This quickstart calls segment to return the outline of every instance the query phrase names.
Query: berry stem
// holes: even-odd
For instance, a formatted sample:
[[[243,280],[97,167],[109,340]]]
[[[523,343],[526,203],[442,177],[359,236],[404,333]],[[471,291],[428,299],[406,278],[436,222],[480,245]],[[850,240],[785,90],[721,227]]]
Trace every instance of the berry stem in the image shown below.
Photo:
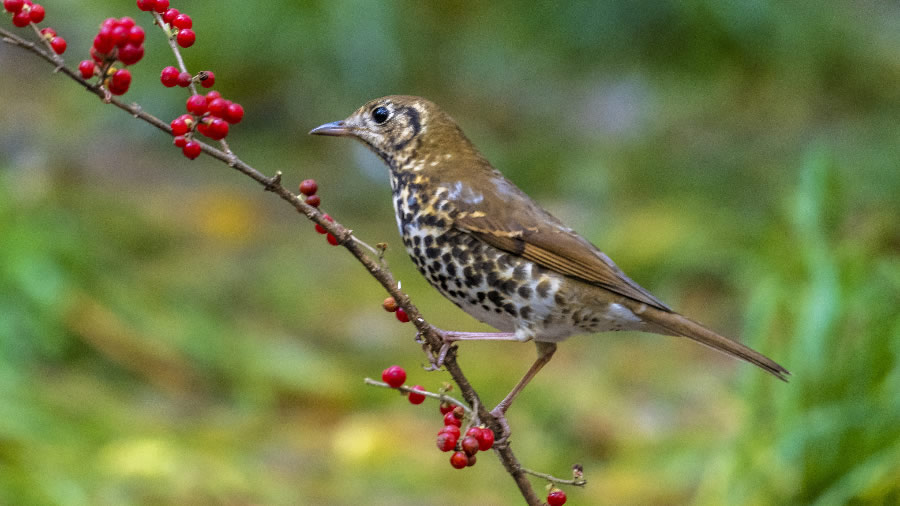
[[[42,34],[39,29],[35,23],[31,22],[29,24],[32,28],[40,40],[42,40],[47,50],[48,50],[48,54],[56,65],[57,66],[56,71],[58,71],[63,67],[65,63],[62,57],[54,51],[49,39]]]
[[[379,381],[366,377],[363,382],[368,385],[396,390],[400,390],[406,392],[412,392],[414,391],[428,397],[436,399],[440,401],[445,401],[461,407],[469,416],[473,415],[473,411],[464,403],[454,398],[450,397],[445,394],[431,392],[426,390],[419,389],[415,389],[411,386],[404,385],[396,388],[392,387],[385,382]]]
[[[520,467],[520,471],[527,474],[558,484],[575,486],[580,487],[584,487],[587,482],[584,478],[574,479],[561,479],[548,474],[535,471],[522,467]]]
[[[156,23],[165,34],[169,45],[175,56],[179,69],[183,72],[188,72],[175,38],[165,26],[166,24],[161,15],[155,11],[150,12],[153,16]],[[198,94],[195,82],[192,80],[189,86],[192,94],[194,95]]]

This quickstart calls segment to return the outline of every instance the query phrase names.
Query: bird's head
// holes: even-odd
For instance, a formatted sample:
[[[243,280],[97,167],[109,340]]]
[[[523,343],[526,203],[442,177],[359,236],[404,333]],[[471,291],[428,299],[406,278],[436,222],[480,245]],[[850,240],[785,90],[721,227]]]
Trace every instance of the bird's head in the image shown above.
[[[344,120],[324,124],[312,130],[309,134],[320,135],[353,137],[361,141],[393,167],[398,160],[408,160],[410,155],[415,152],[439,111],[434,104],[422,98],[411,96],[399,96],[395,95],[379,98],[368,102]]]

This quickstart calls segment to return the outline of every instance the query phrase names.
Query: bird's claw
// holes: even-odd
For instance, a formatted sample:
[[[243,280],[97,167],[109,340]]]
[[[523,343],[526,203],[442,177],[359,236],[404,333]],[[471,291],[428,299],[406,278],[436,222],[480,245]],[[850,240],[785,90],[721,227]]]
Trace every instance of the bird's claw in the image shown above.
[[[429,364],[425,368],[426,371],[433,371],[440,370],[443,366],[447,355],[453,345],[453,341],[446,338],[442,332],[438,332],[442,342],[442,344],[436,356],[435,355],[432,348],[427,341],[422,338],[421,332],[416,333],[416,342],[421,344],[424,352],[428,358]]]

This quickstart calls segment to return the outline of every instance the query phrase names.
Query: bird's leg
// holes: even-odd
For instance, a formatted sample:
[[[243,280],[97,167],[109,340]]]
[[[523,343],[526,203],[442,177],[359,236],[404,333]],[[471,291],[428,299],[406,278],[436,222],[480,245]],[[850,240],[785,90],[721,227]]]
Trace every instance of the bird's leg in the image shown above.
[[[429,350],[430,361],[431,363],[428,370],[438,370],[442,366],[447,354],[454,342],[466,340],[507,341],[522,341],[513,333],[507,333],[499,332],[495,333],[479,332],[468,332],[448,331],[435,328],[443,343],[436,358]]]
[[[557,348],[556,343],[550,342],[542,342],[538,341],[537,344],[538,357],[526,373],[512,390],[491,412],[501,425],[503,432],[498,439],[502,442],[508,438],[510,431],[509,425],[506,420],[505,414],[514,400],[525,387],[534,377],[551,359]]]

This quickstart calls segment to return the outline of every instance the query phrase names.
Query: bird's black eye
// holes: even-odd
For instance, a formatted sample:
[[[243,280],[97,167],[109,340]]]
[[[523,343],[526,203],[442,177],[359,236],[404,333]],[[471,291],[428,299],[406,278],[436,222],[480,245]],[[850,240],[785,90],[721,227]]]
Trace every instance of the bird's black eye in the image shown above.
[[[381,124],[388,120],[389,114],[389,110],[383,106],[379,106],[372,111],[372,116],[376,123]]]

